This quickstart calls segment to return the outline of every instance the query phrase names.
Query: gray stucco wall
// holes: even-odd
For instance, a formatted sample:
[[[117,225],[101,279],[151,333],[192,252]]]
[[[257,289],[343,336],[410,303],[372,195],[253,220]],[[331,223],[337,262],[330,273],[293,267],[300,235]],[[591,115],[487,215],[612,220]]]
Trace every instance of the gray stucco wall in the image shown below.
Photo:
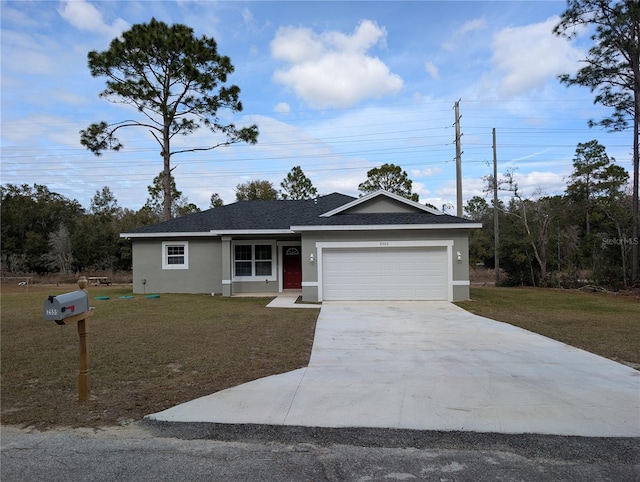
[[[277,294],[279,291],[279,285],[278,281],[270,281],[242,282],[234,281],[232,287],[232,294],[238,295],[236,294],[261,293],[272,293]]]
[[[228,263],[227,272],[230,268],[231,260],[223,256],[223,241],[219,238],[175,238],[167,240],[173,242],[189,241],[189,269],[163,269],[163,238],[133,239],[133,293],[223,293],[222,280],[230,277],[229,273],[225,275],[222,262]],[[303,300],[308,301],[318,301],[318,256],[316,242],[335,242],[452,240],[451,261],[453,276],[453,299],[456,301],[469,299],[468,230],[464,229],[446,230],[427,230],[373,231],[352,231],[348,232],[332,231],[302,234],[302,247]],[[279,289],[279,281],[242,282],[234,281],[232,287],[227,285],[233,294],[250,293],[277,293]],[[295,238],[277,239],[279,244],[286,241],[295,243]],[[462,260],[458,263],[456,253],[461,252]],[[278,279],[280,276],[280,263],[278,262]],[[310,254],[314,254],[314,262],[310,258]]]
[[[469,276],[468,237],[469,229],[435,229],[430,231],[424,230],[372,231],[355,231],[347,232],[333,231],[310,233],[303,233],[302,239],[303,281],[303,299],[310,302],[318,300],[318,287],[313,285],[318,283],[318,263],[312,263],[308,260],[312,252],[316,261],[318,255],[315,243],[322,242],[351,242],[406,241],[441,241],[453,240],[453,245],[451,258],[453,277],[453,301],[459,301],[469,299],[469,288],[468,284]],[[461,254],[461,261],[456,260],[458,250]]]
[[[133,293],[222,293],[221,243],[219,238],[207,238],[171,239],[167,241],[175,242],[188,241],[189,259],[189,269],[163,269],[162,239],[156,238],[152,239],[134,239],[132,243],[133,255]],[[147,284],[142,284],[145,279]]]
[[[453,253],[453,279],[454,283],[453,290],[453,301],[464,301],[470,299],[468,280],[469,282],[469,237],[468,239],[469,230],[459,230],[456,236],[451,238],[454,240]],[[458,262],[456,254],[459,250],[462,256],[462,260]],[[455,281],[468,283],[463,285],[456,285]]]
[[[395,213],[408,212],[406,213],[416,212],[416,208],[392,199],[382,196],[378,198],[362,204],[357,205],[346,211],[347,212],[352,214],[357,213]]]

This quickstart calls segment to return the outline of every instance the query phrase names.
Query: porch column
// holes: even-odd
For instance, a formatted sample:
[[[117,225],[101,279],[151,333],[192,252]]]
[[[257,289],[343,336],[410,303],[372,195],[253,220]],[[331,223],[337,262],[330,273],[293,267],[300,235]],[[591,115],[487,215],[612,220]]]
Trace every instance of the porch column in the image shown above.
[[[222,245],[222,264],[221,262],[222,270],[222,296],[229,297],[232,295],[232,272],[231,270],[232,266],[231,237],[221,237]]]

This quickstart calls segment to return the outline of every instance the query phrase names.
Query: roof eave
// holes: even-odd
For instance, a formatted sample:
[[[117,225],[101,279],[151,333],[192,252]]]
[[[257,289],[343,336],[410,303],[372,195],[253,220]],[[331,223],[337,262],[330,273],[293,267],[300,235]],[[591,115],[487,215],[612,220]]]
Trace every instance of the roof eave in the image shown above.
[[[164,232],[142,233],[134,232],[126,233],[120,233],[120,238],[149,238],[188,237],[211,237],[216,235],[209,232],[204,231],[200,232]]]
[[[405,224],[383,225],[326,225],[304,226],[291,226],[291,232],[324,231],[360,231],[383,230],[406,230],[461,229],[477,229],[482,228],[482,223],[455,223],[435,224]]]
[[[283,229],[260,229],[232,230],[212,230],[210,234],[216,236],[231,235],[272,235],[291,234],[294,232],[289,228]]]
[[[246,230],[215,230],[199,232],[170,232],[148,233],[121,233],[120,238],[142,238],[195,237],[217,237],[225,235],[268,235],[291,234],[294,232],[290,229],[253,229],[255,230],[248,229]]]

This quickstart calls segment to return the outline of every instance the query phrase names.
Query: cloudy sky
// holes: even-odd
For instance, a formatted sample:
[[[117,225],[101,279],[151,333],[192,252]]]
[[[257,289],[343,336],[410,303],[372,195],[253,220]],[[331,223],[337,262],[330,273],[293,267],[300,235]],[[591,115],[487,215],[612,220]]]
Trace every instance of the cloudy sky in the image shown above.
[[[251,179],[267,179],[277,187],[293,166],[300,165],[321,194],[339,192],[356,196],[368,170],[389,162],[405,168],[421,201],[440,207],[455,203],[454,103],[460,100],[464,200],[483,193],[483,176],[492,173],[492,128],[496,129],[499,172],[514,168],[524,193],[557,194],[564,190],[577,143],[598,139],[624,168],[631,172],[631,133],[612,134],[587,126],[588,119],[599,119],[608,112],[593,104],[589,89],[560,85],[557,75],[575,71],[590,45],[586,32],[571,43],[550,33],[566,5],[564,1],[450,1],[374,2],[106,1],[2,1],[1,34],[1,184],[41,184],[88,207],[95,192],[108,185],[121,206],[139,210],[148,196],[147,187],[162,168],[158,145],[144,129],[128,129],[120,137],[125,149],[96,157],[80,145],[78,131],[97,121],[115,122],[131,118],[131,110],[99,98],[105,79],[91,77],[87,65],[87,52],[107,50],[111,40],[134,24],[156,19],[190,26],[197,34],[216,38],[219,53],[230,57],[236,70],[228,81],[239,86],[244,110],[240,114],[221,113],[238,126],[257,124],[261,132],[256,146],[236,145],[211,151],[176,155],[172,159],[178,190],[202,209],[208,208],[211,193],[218,193],[226,204],[235,201],[234,186]],[[204,130],[183,140],[185,146],[207,145],[212,136]]]

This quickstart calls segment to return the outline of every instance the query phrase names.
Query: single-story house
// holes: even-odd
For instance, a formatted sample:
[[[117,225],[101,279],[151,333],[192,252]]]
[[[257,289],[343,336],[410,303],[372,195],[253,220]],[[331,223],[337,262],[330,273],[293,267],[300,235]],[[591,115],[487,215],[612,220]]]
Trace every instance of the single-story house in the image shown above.
[[[303,301],[344,300],[466,300],[469,296],[468,236],[471,229],[482,228],[481,224],[447,214],[386,191],[380,191],[357,198],[337,193],[306,200],[243,201],[140,228],[120,235],[132,241],[134,293],[208,293],[226,296],[249,293],[277,293],[287,290],[301,290]]]

